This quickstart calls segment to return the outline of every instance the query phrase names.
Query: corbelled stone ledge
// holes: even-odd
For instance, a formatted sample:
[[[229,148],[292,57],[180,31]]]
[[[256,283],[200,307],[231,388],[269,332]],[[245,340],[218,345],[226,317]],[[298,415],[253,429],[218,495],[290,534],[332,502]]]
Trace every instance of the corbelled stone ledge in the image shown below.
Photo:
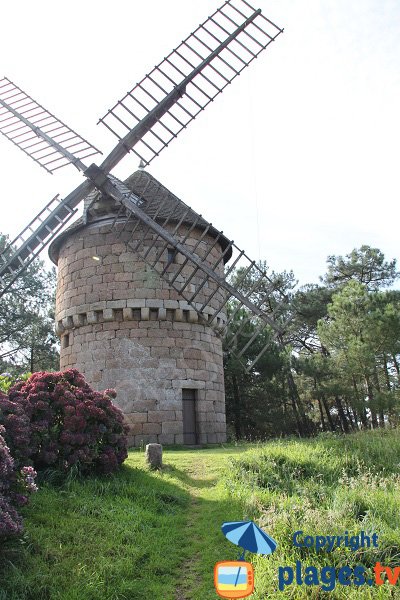
[[[211,325],[210,321],[216,310],[205,306],[200,315],[193,307],[184,301],[149,299],[141,299],[131,300],[113,300],[81,305],[57,313],[56,332],[58,336],[64,333],[83,326],[113,321],[147,321],[154,320],[184,322],[195,324]],[[226,315],[221,312],[213,319],[212,326],[217,327],[223,327],[226,323]],[[196,308],[199,312],[203,306],[196,303]]]

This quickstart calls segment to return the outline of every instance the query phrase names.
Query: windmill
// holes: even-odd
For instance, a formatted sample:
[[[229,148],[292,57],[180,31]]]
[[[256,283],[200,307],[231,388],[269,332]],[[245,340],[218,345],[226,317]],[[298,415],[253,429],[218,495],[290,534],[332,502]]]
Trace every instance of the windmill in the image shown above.
[[[98,121],[117,137],[117,144],[99,165],[83,162],[100,151],[66,125],[7,78],[0,80],[0,132],[51,174],[70,163],[83,174],[86,180],[63,199],[54,197],[14,240],[5,249],[0,257],[0,297],[8,291],[22,272],[62,230],[76,212],[81,201],[90,204],[100,197],[106,202],[115,206],[115,215],[110,227],[120,234],[129,232],[128,244],[159,277],[176,292],[198,321],[212,327],[220,336],[227,335],[239,359],[268,326],[280,336],[282,332],[282,316],[285,312],[285,297],[275,282],[231,240],[195,211],[183,203],[141,169],[131,186],[121,181],[110,173],[129,152],[141,160],[141,167],[148,165],[265,49],[282,33],[281,29],[245,0],[228,0],[205,21],[120,100]],[[159,260],[167,250],[179,258],[179,267],[173,268]],[[267,349],[265,344],[247,367],[252,368]],[[232,333],[231,325],[240,314],[240,326]],[[223,252],[215,259],[212,249],[219,244]],[[213,244],[204,245],[202,240],[211,235]],[[198,242],[193,244],[190,236],[195,229]],[[144,201],[153,205],[152,210],[144,209]],[[250,336],[244,336],[250,322],[252,326]],[[68,322],[58,324],[60,334]],[[224,265],[229,259],[230,263],[224,270]]]

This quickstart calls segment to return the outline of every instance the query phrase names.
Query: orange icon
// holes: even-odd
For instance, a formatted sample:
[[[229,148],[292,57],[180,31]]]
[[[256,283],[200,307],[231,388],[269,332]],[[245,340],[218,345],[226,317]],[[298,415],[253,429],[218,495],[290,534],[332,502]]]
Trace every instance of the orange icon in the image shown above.
[[[216,564],[214,568],[214,584],[218,595],[224,598],[234,599],[247,597],[253,593],[254,589],[254,571],[253,566],[249,563],[242,560],[238,561],[221,561]]]

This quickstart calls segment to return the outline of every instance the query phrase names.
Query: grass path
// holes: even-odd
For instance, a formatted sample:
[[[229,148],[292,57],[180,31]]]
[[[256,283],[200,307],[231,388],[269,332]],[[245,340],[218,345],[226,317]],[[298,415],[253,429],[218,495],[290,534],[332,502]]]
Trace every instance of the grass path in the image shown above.
[[[178,484],[190,495],[186,511],[185,542],[185,556],[180,570],[181,574],[172,600],[215,600],[216,594],[213,583],[213,566],[218,560],[235,559],[238,553],[236,548],[225,539],[221,531],[221,525],[225,521],[242,519],[242,507],[228,498],[226,491],[220,480],[222,472],[228,458],[243,452],[243,448],[184,451],[177,452],[171,451],[164,452],[164,470],[157,476]]]

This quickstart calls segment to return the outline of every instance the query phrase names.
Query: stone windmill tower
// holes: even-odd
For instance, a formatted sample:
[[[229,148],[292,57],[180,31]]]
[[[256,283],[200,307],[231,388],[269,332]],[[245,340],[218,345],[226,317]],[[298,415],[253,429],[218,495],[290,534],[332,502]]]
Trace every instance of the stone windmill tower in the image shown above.
[[[100,165],[85,165],[83,160],[99,151],[7,78],[0,79],[0,132],[49,172],[72,163],[87,179],[63,199],[53,198],[0,255],[0,297],[7,292],[25,268],[50,243],[50,256],[59,268],[56,325],[61,338],[61,368],[77,367],[96,388],[117,387],[119,404],[131,426],[131,444],[151,441],[194,444],[220,442],[226,439],[221,335],[228,335],[230,351],[240,359],[251,348],[258,348],[245,367],[251,369],[266,349],[266,328],[282,335],[284,307],[274,282],[231,240],[144,171],[135,172],[124,184],[110,172],[131,151],[147,166],[283,31],[244,0],[228,0],[217,10],[99,120],[117,137],[117,144]],[[83,217],[64,230],[82,200],[84,204]]]
[[[206,292],[200,291],[196,299],[197,309],[205,302],[201,317],[147,262],[156,260],[156,268],[173,276],[180,272],[177,279],[182,285],[192,273],[187,265],[181,269],[184,259],[174,248],[155,243],[155,233],[134,219],[127,225],[124,219],[118,219],[119,206],[102,198],[101,193],[96,193],[86,203],[84,215],[51,243],[49,254],[58,269],[56,316],[57,330],[61,337],[61,369],[77,368],[93,386],[99,389],[116,388],[118,404],[125,414],[131,430],[131,445],[149,441],[170,444],[220,443],[226,440],[222,340],[207,320],[221,304],[221,289],[208,304]],[[199,243],[205,221],[195,224],[194,213],[185,214],[188,208],[145,171],[137,171],[124,184],[142,200],[141,210],[163,224],[173,205],[174,210],[165,228],[181,240],[190,228],[185,244],[192,248]],[[219,274],[223,276],[223,264],[231,257],[231,250],[221,257],[230,242],[211,227],[199,244],[210,267],[217,261]],[[134,247],[138,244],[145,248],[153,247],[146,262]],[[200,276],[193,276],[188,288],[192,293],[201,283]],[[224,312],[219,312],[216,324],[223,326],[226,319]],[[162,210],[156,213],[164,199]]]

